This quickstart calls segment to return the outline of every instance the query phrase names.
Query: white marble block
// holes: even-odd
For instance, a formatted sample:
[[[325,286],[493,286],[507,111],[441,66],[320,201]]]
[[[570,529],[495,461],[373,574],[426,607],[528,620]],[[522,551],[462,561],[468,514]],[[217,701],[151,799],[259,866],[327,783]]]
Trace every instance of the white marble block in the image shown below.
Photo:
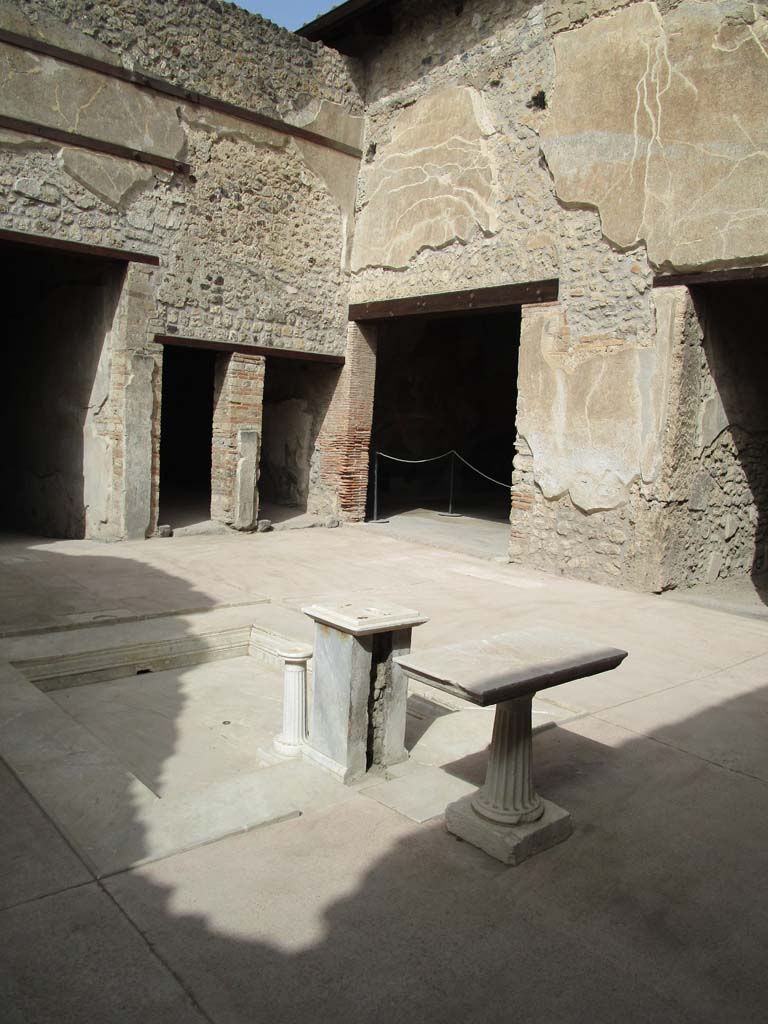
[[[373,607],[348,604],[336,606],[313,606],[304,610],[315,622],[314,694],[311,727],[305,755],[336,774],[346,782],[356,782],[371,766],[395,764],[407,757],[404,744],[408,679],[392,658],[410,651],[411,627],[427,620],[416,611],[391,605]]]

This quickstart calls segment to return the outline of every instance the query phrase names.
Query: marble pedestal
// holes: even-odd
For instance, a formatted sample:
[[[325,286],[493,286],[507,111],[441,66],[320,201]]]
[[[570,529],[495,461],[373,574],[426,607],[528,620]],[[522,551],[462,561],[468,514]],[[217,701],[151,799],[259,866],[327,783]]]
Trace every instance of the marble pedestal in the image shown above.
[[[393,659],[410,651],[412,628],[428,620],[414,610],[394,605],[367,606],[350,604],[332,606],[311,606],[302,610],[315,621],[313,709],[305,756],[333,772],[349,783],[359,780],[370,767],[392,765],[408,759],[404,744],[408,679]]]
[[[533,694],[497,704],[485,783],[479,791],[448,806],[446,810],[446,826],[449,831],[505,863],[513,865],[568,838],[572,830],[570,814],[552,803],[544,800],[534,791],[532,772],[532,727],[531,708]]]

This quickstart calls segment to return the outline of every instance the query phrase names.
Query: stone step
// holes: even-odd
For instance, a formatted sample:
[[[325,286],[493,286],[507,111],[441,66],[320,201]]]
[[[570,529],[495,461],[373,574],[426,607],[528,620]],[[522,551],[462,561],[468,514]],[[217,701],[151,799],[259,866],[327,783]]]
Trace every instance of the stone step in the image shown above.
[[[312,642],[312,623],[299,612],[265,603],[252,605],[229,606],[202,612],[71,630],[56,631],[41,635],[7,638],[0,643],[0,660],[10,663],[41,690],[48,691],[241,656],[250,655],[272,665],[280,665],[279,650],[288,641]]]

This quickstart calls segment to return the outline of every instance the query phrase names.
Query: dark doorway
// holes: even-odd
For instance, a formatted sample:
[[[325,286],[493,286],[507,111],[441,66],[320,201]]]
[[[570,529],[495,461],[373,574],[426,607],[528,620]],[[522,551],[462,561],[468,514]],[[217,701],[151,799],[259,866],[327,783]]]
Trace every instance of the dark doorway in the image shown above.
[[[277,357],[267,358],[264,387],[259,487],[259,516],[277,523],[298,517],[309,510],[316,512],[324,507],[326,497],[321,493],[316,466],[316,441],[329,407],[341,371],[338,366],[300,360]]]
[[[210,520],[215,351],[177,346],[166,346],[163,355],[160,455],[160,523],[179,528]]]
[[[0,251],[4,322],[4,397],[0,410],[0,471],[3,483],[0,516],[2,525],[29,534],[62,538],[107,535],[114,512],[112,505],[115,425],[110,395],[110,354],[108,341],[125,274],[125,264],[101,258],[2,243]]]
[[[519,309],[507,312],[433,318],[414,317],[385,322],[379,328],[369,484],[369,516],[373,515],[375,476],[378,462],[378,516],[419,509],[447,511],[453,474],[453,511],[466,516],[503,520],[509,518],[512,463],[514,451],[520,321]],[[438,458],[453,449],[459,455]]]

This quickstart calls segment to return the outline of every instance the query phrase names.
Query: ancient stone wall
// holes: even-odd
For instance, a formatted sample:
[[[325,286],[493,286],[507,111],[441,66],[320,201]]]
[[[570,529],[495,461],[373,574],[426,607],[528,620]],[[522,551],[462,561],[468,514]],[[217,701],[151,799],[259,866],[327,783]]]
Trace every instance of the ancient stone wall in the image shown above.
[[[13,31],[26,31],[64,47],[80,49],[97,58],[121,62],[192,91],[210,94],[243,106],[280,116],[301,111],[318,98],[360,109],[359,93],[350,75],[351,62],[333,50],[311,42],[235,5],[217,0],[186,0],[182,5],[159,0],[29,0],[4,0],[8,22],[15,15]]]
[[[0,44],[1,114],[188,164],[188,173],[7,129],[0,130],[0,229],[157,256],[160,267],[141,271],[140,317],[124,314],[122,339],[112,369],[109,405],[124,417],[115,427],[113,487],[123,509],[112,518],[111,535],[145,536],[156,514],[158,478],[159,391],[162,355],[154,334],[342,354],[345,346],[349,253],[358,159],[344,153],[22,47]],[[168,81],[273,116],[353,147],[359,143],[362,121],[352,62],[230,5],[200,0],[176,6],[156,0],[119,0],[98,5],[74,0],[22,0],[0,3],[0,27]],[[136,306],[135,297],[125,296],[124,307]]]
[[[358,200],[359,209],[353,258],[353,302],[558,277],[572,337],[649,340],[653,329],[650,296],[650,271],[641,246],[619,253],[604,242],[598,215],[588,210],[563,210],[542,157],[541,136],[547,123],[555,80],[554,51],[544,5],[483,0],[461,4],[440,0],[418,7],[402,3],[395,11],[396,27],[392,41],[369,59],[366,134]]]
[[[687,310],[683,341],[677,358],[679,383],[670,421],[670,434],[665,467],[662,584],[665,588],[710,582],[736,575],[759,574],[768,570],[768,409],[763,395],[768,363],[764,341],[768,302],[763,284],[746,282],[695,289]]]
[[[685,289],[668,289],[654,293],[656,333],[651,345],[570,346],[560,303],[523,307],[518,383],[517,436],[513,476],[510,555],[514,560],[575,576],[658,590],[658,516],[657,493],[662,477],[662,439],[666,432],[673,352],[679,344],[680,326],[676,307],[687,298]]]
[[[344,343],[346,277],[343,267],[357,167],[355,158],[192,104],[186,104],[108,76],[12,46],[0,45],[0,68],[5,82],[1,113],[188,162],[188,175],[3,130],[0,139],[4,201],[0,211],[0,227],[156,254],[161,258],[157,315],[162,333],[341,353]],[[0,9],[2,26],[130,67],[149,58],[154,76],[175,69],[169,80],[269,113],[280,112],[296,122],[348,143],[359,135],[353,79],[342,57],[229,5],[193,3],[172,9],[164,3],[64,4],[31,1]]]
[[[559,278],[559,304],[538,341],[533,321],[521,348],[511,552],[514,559],[591,578],[656,589],[662,586],[660,487],[677,317],[651,289],[654,273],[768,260],[765,182],[768,20],[758,6],[721,3],[523,2],[437,0],[423,5],[397,4],[394,35],[370,55],[367,65],[367,120],[353,257],[353,302]]]

